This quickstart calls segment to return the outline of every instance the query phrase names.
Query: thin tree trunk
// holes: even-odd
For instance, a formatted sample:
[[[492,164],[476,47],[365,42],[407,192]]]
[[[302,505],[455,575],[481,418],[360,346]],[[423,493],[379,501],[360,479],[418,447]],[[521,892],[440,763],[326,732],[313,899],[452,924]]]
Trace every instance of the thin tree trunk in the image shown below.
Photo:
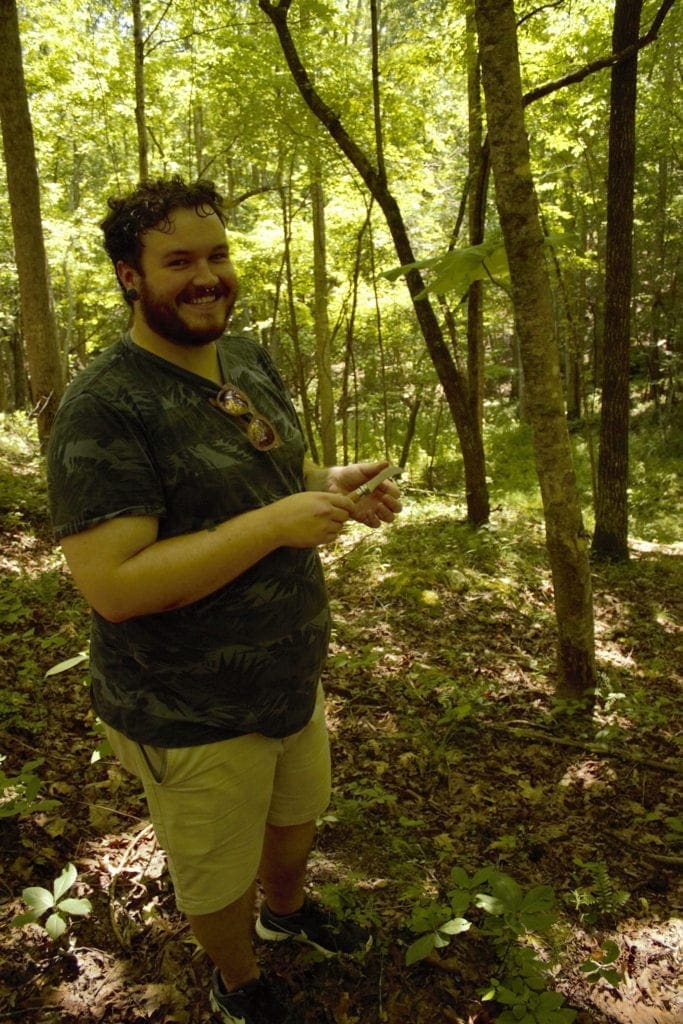
[[[145,58],[141,6],[141,0],[132,0],[134,35],[134,66],[135,96],[135,111],[138,145],[138,169],[140,181],[146,180],[149,175],[148,152],[149,147],[146,120],[146,103],[144,65]]]
[[[283,185],[280,190],[283,225],[287,301],[289,316],[289,328],[295,353],[297,378],[303,413],[305,431],[308,443],[310,457],[316,464],[319,460],[313,425],[313,418],[308,395],[306,376],[298,329],[291,257],[291,209],[287,191]]]
[[[476,246],[484,241],[489,171],[489,159],[488,146],[484,147],[484,141],[481,96],[481,79],[474,18],[473,4],[469,2],[466,15],[468,94],[468,165],[470,185],[468,191],[469,246]],[[481,430],[483,426],[484,380],[484,282],[478,279],[469,286],[467,308],[467,360],[471,415]]]
[[[596,556],[623,561],[628,560],[628,448],[630,391],[629,375],[631,321],[633,226],[633,198],[635,174],[635,128],[637,85],[637,51],[631,58],[614,65],[611,74],[605,289],[605,371],[603,375],[597,498],[593,551]],[[613,33],[613,51],[618,52],[637,42],[643,0],[616,0]]]
[[[455,365],[433,307],[425,293],[424,281],[419,271],[412,269],[405,277],[418,322],[429,353],[444,391],[460,442],[464,467],[468,519],[475,526],[489,521],[490,509],[482,436],[471,416],[468,383]],[[387,186],[381,170],[374,167],[362,149],[348,134],[336,113],[322,100],[302,62],[289,30],[287,16],[291,6],[291,0],[273,3],[268,0],[258,0],[260,7],[272,22],[277,32],[284,55],[295,82],[305,102],[361,176],[371,194],[382,209],[401,265],[414,264],[415,258],[398,203]]]
[[[18,277],[21,314],[21,330],[24,340],[29,371],[31,398],[37,422],[40,444],[44,448],[63,390],[63,384],[57,332],[42,229],[39,187],[33,133],[24,76],[16,0],[0,0],[0,113],[11,217]]]
[[[325,206],[320,160],[312,153],[309,165],[311,176],[310,191],[312,204],[314,280],[314,318],[319,401],[320,407],[320,428],[323,463],[328,466],[336,464],[336,419],[332,377],[331,341],[328,314],[328,287],[326,263]],[[314,141],[310,149],[316,147]]]
[[[497,204],[510,267],[513,300],[525,380],[528,411],[532,426],[536,464],[545,511],[546,541],[553,580],[559,640],[557,695],[585,699],[593,695],[595,684],[594,636],[588,540],[583,526],[566,420],[558,351],[553,341],[553,316],[550,284],[545,259],[545,244],[531,171],[529,146],[524,121],[522,91],[513,0],[476,0],[475,7]]]

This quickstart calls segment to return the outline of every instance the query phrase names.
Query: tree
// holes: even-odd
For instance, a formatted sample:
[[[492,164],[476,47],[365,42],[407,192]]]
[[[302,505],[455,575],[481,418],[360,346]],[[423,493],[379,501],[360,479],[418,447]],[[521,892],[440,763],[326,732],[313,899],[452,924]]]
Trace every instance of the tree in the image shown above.
[[[629,364],[630,360],[635,160],[635,132],[638,50],[628,58],[614,65],[611,72],[605,290],[604,325],[605,366],[602,383],[602,398],[595,529],[592,548],[595,555],[628,561],[628,441],[630,414]],[[643,0],[616,0],[613,33],[613,51],[618,53],[637,43]]]
[[[546,541],[553,581],[558,632],[558,696],[584,698],[593,692],[595,684],[594,640],[591,584],[587,536],[583,526],[566,420],[558,350],[554,343],[551,290],[546,264],[545,242],[531,169],[529,145],[526,132],[513,0],[474,0],[496,199],[509,264],[515,317],[525,381],[527,408],[533,434],[534,450],[545,515]]]
[[[467,380],[456,364],[445,340],[441,326],[428,296],[419,270],[414,267],[406,275],[406,281],[420,329],[445,394],[459,437],[463,457],[468,518],[474,526],[488,521],[490,510],[483,443],[480,431],[471,413],[472,407]],[[340,118],[322,99],[301,59],[288,25],[288,14],[293,0],[279,0],[278,4],[266,0],[258,0],[259,6],[273,23],[292,76],[305,102],[359,174],[383,213],[401,265],[415,264],[415,257],[399,205],[388,184],[379,146],[374,164],[359,144],[349,135]],[[376,138],[379,117],[375,111]]]
[[[332,375],[331,341],[328,314],[328,290],[324,187],[321,162],[316,152],[315,129],[309,147],[310,190],[312,209],[314,289],[314,314],[320,414],[320,429],[323,461],[325,465],[336,465],[336,422]]]
[[[31,399],[36,417],[40,442],[44,446],[48,438],[52,421],[63,392],[63,383],[57,335],[42,228],[39,185],[31,120],[24,76],[16,0],[0,0],[0,60],[3,70],[0,76],[0,115],[19,287],[22,328],[29,369]]]
[[[134,70],[135,92],[135,114],[138,143],[138,172],[140,181],[145,180],[149,177],[149,155],[148,136],[146,120],[146,108],[145,59],[145,43],[143,32],[141,4],[140,0],[132,0],[132,5],[134,32]]]

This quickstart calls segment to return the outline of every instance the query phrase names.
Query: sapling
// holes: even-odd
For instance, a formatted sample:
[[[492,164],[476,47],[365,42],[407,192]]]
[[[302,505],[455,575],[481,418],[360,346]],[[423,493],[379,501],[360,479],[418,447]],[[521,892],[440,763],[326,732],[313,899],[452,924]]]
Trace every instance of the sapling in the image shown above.
[[[28,924],[38,924],[45,913],[50,912],[44,923],[39,924],[54,941],[59,940],[69,927],[71,917],[87,916],[93,910],[90,901],[86,898],[74,898],[66,895],[77,880],[77,870],[70,862],[53,882],[52,892],[42,887],[29,887],[24,889],[22,893],[23,900],[30,908],[28,912],[19,915],[13,919],[12,925],[18,927]]]

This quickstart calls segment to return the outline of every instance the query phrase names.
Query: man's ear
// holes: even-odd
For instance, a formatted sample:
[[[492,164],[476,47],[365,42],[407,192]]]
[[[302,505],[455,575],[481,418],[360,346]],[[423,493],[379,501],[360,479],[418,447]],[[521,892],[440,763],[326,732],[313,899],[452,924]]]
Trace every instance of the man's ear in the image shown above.
[[[118,261],[116,265],[116,271],[118,279],[124,293],[130,289],[139,290],[140,280],[141,276],[137,270],[124,261]]]

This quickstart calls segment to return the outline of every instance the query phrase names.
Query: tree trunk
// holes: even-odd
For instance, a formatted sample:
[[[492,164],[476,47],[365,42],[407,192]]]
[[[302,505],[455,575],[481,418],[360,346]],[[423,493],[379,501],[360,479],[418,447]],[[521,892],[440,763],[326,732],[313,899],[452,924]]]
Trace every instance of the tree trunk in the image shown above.
[[[481,78],[476,40],[476,29],[472,4],[468,3],[466,20],[467,32],[468,118],[468,162],[469,180],[468,201],[469,245],[476,246],[484,241],[489,172],[489,158],[488,145],[484,146],[481,94]],[[468,292],[467,317],[468,378],[471,415],[481,431],[483,424],[484,383],[484,281],[478,280],[471,284]]]
[[[320,411],[320,428],[323,464],[329,466],[336,464],[336,419],[332,377],[331,343],[328,314],[328,287],[326,262],[325,203],[320,162],[314,152],[315,140],[311,144],[311,156],[309,160],[309,168],[311,176],[310,191],[312,203],[314,281],[314,319],[316,346],[316,357]]]
[[[308,443],[309,455],[314,463],[318,463],[319,459],[313,426],[313,418],[309,400],[304,362],[299,335],[294,289],[291,254],[291,206],[288,190],[282,185],[280,192],[283,221],[284,245],[284,256],[286,280],[287,303],[289,315],[289,328],[296,359],[296,372],[303,413],[305,431]]]
[[[406,281],[421,331],[444,392],[460,441],[464,467],[468,519],[474,525],[480,525],[488,521],[490,510],[482,436],[471,416],[469,390],[466,380],[455,365],[433,307],[424,293],[424,282],[419,272],[414,269],[406,273]],[[281,0],[276,4],[266,0],[259,0],[259,5],[272,22],[277,32],[284,55],[296,84],[305,102],[361,176],[369,191],[382,210],[401,265],[414,264],[415,259],[398,203],[388,188],[383,175],[371,162],[357,143],[348,135],[339,118],[322,100],[302,63],[286,22],[292,0]]]
[[[0,0],[0,60],[2,67],[0,78],[0,115],[19,288],[22,328],[29,370],[31,398],[37,420],[39,440],[42,447],[46,444],[52,422],[63,391],[63,383],[56,326],[41,222],[40,195],[32,127],[25,84],[17,11],[15,0]]]
[[[409,409],[409,416],[405,436],[399,461],[399,466],[405,466],[408,460],[411,446],[415,435],[418,415],[422,404],[422,397],[419,395],[413,397],[409,396],[404,396],[403,400]]]
[[[612,67],[611,78],[607,211],[604,331],[605,366],[603,375],[596,517],[593,550],[595,556],[623,561],[628,560],[628,487],[629,373],[631,322],[633,224],[633,199],[635,168],[635,126],[637,83],[637,53]],[[637,41],[643,0],[616,0],[613,31],[613,51],[618,52]]]
[[[140,181],[146,180],[149,175],[148,152],[148,138],[146,122],[146,104],[144,66],[145,56],[142,23],[141,0],[132,0],[133,21],[134,29],[134,70],[135,92],[135,111],[138,145],[138,169]]]
[[[557,696],[588,699],[595,688],[594,635],[588,542],[582,521],[565,413],[558,350],[554,342],[552,298],[545,258],[545,244],[531,171],[529,146],[524,123],[523,102],[513,0],[476,0],[475,8],[497,204],[510,267],[513,301],[524,373],[527,405],[533,433],[535,457],[545,513],[547,551],[552,573],[559,638]]]

